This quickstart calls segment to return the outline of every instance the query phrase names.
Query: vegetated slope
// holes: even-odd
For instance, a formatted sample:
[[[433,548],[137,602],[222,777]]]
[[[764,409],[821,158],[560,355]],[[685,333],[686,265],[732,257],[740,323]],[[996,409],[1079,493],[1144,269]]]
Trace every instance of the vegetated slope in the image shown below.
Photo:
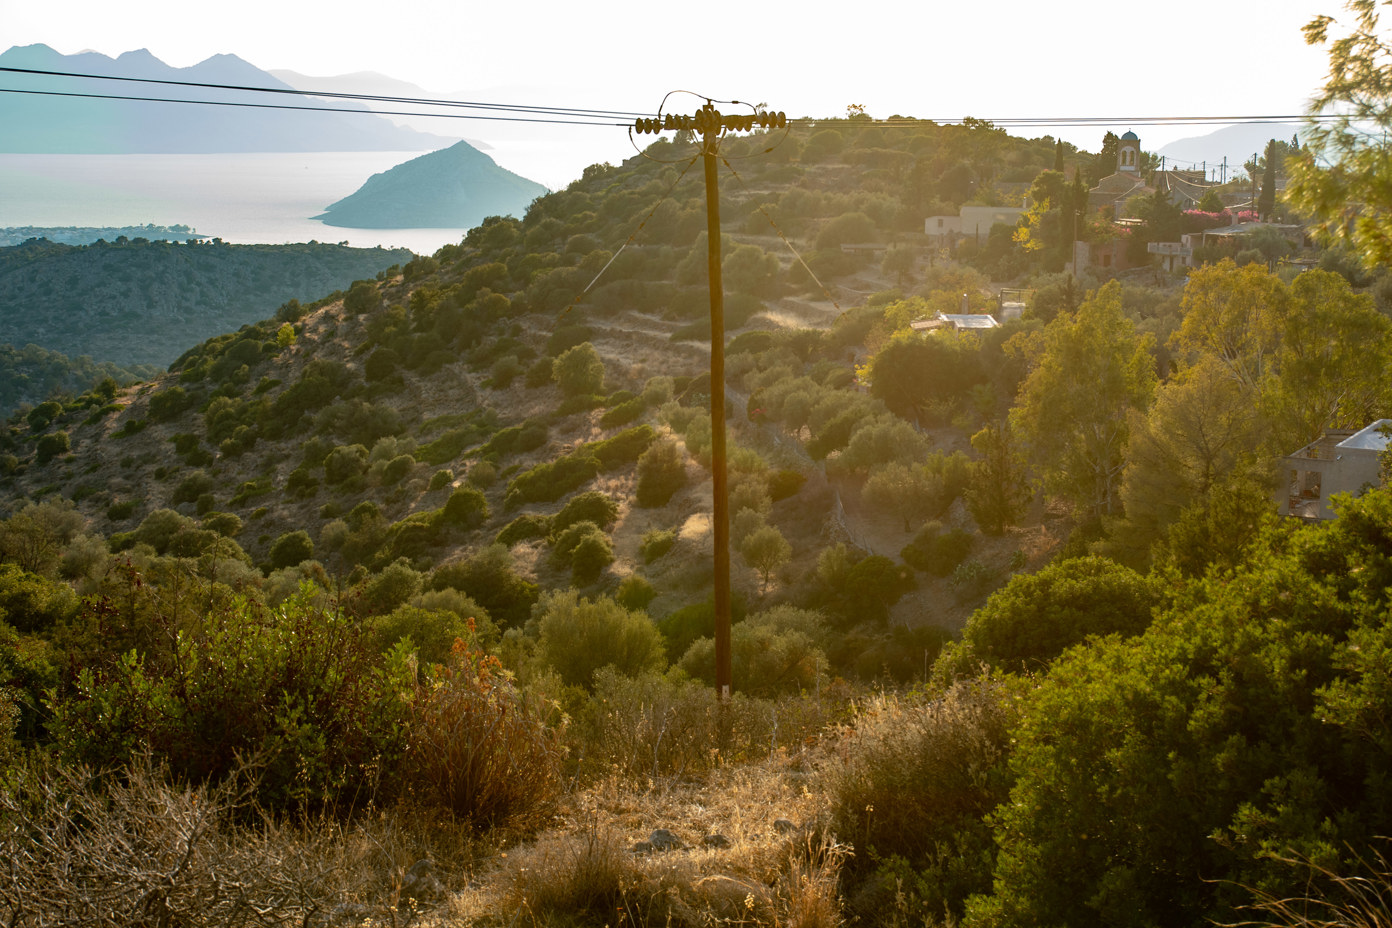
[[[665,141],[621,168],[597,164],[569,188],[537,199],[523,220],[496,219],[381,283],[360,280],[346,295],[284,306],[275,318],[205,342],[173,362],[169,375],[111,402],[81,397],[51,420],[11,431],[15,497],[46,491],[74,499],[91,528],[124,544],[170,541],[142,524],[169,508],[190,527],[217,511],[238,517],[237,541],[261,566],[282,567],[284,536],[304,531],[316,562],[333,575],[363,583],[402,558],[417,572],[470,559],[501,536],[520,575],[543,586],[604,591],[639,573],[652,585],[658,617],[700,607],[709,593],[710,509],[705,215],[699,174],[683,170],[694,149]],[[960,623],[963,608],[990,586],[979,582],[956,595],[935,574],[922,579],[929,594],[903,613],[893,611],[917,583],[896,550],[911,534],[881,548],[849,521],[837,494],[858,493],[866,472],[822,463],[846,448],[855,427],[893,416],[855,387],[854,365],[892,293],[866,310],[849,311],[886,280],[870,255],[844,253],[842,242],[913,241],[923,204],[954,193],[934,185],[930,164],[960,164],[973,150],[957,136],[984,132],[1022,176],[1051,160],[1054,148],[979,129],[936,127],[897,137],[836,121],[805,135],[730,142],[727,155],[775,153],[743,160],[724,184],[726,319],[730,339],[727,388],[738,594],[746,602],[813,602],[838,612],[843,627],[867,629],[837,654],[838,669],[875,676],[900,659],[899,674],[922,673],[923,647],[895,657],[887,624],[891,615],[915,625]],[[584,548],[595,560],[580,567],[549,521],[579,494],[607,495],[618,507]],[[806,419],[758,408],[771,387],[790,382],[829,412]],[[656,443],[677,449],[671,466],[648,468],[671,485],[646,494],[638,458]],[[700,624],[673,631],[672,657],[680,657]],[[844,541],[842,568],[819,568],[822,552]],[[226,246],[142,246],[193,257]],[[985,577],[998,583],[1013,548],[1003,548]],[[944,416],[969,402],[955,394],[941,399]],[[960,503],[939,517],[971,525]],[[902,181],[916,162],[925,165],[912,191]],[[657,556],[648,536],[665,534],[666,555]],[[788,254],[778,234],[798,242],[801,261]],[[585,351],[593,351],[599,374],[585,371]],[[89,249],[115,257],[123,247]]]
[[[136,381],[151,379],[159,373],[158,369],[148,365],[118,366],[109,362],[98,363],[85,356],[74,358],[30,344],[21,348],[0,344],[0,414],[8,415],[23,405],[37,405],[55,394],[76,395],[90,390],[109,377],[114,385],[124,386]]]
[[[0,341],[19,346],[32,343],[73,356],[85,355],[122,365],[143,364],[166,365],[190,345],[265,317],[278,305],[292,299],[312,300],[414,257],[408,249],[359,249],[320,243],[280,245],[230,245],[222,242],[186,243],[121,239],[84,246],[61,245],[40,239],[0,250]]]
[[[1207,305],[1111,281],[1080,298],[1075,280],[1039,282],[1029,319],[968,337],[910,328],[935,309],[988,300],[980,273],[915,249],[907,190],[944,191],[932,164],[962,165],[953,130],[893,138],[850,121],[792,136],[800,161],[743,160],[727,206],[728,382],[706,380],[701,189],[681,172],[691,148],[662,143],[647,162],[595,169],[518,220],[495,219],[428,259],[190,349],[154,384],[41,405],[0,433],[0,482],[16,501],[43,499],[0,524],[9,642],[22,737],[73,763],[134,767],[147,744],[179,783],[235,779],[237,755],[263,758],[254,798],[273,811],[373,802],[369,814],[314,845],[306,871],[347,875],[352,887],[305,890],[285,918],[367,899],[384,918],[415,899],[417,847],[437,862],[452,919],[504,926],[525,908],[538,926],[624,918],[638,925],[904,923],[984,926],[1232,923],[1256,886],[1284,900],[1324,882],[1283,857],[1350,874],[1388,832],[1386,710],[1392,494],[1372,490],[1328,526],[1278,524],[1263,467],[1218,463],[1231,477],[1174,520],[1150,575],[1101,556],[1072,558],[1005,580],[1035,558],[1018,542],[1025,502],[1009,428],[1070,438],[1143,398],[1171,332],[1182,346],[1230,295],[1287,287],[1263,267],[1222,262],[1189,277]],[[124,860],[146,847],[172,847],[190,866],[150,882],[225,886],[227,866],[251,888],[249,858],[282,864],[228,820],[225,860],[182,834],[159,845],[106,810],[208,808],[208,800],[105,802],[62,787],[37,827],[7,834],[18,850],[67,832]],[[736,548],[735,699],[721,711],[711,690],[709,396],[731,399],[731,502]],[[1371,406],[1387,407],[1381,358],[1392,327],[1339,277],[1316,270],[1290,284],[1291,322],[1378,364],[1331,364],[1328,390],[1369,381]],[[1208,379],[1172,378],[1145,414],[1152,444],[1185,431],[1168,427],[1192,402],[1271,409],[1213,368]],[[37,866],[17,863],[36,910],[90,897],[65,842]],[[1186,477],[1156,445],[1153,494],[1126,496],[1127,516],[1162,524]],[[1037,170],[1051,150],[973,128],[1001,165]],[[1283,397],[1311,397],[1309,367],[1286,355],[1263,367]],[[1074,509],[1099,508],[1095,484],[1035,456]],[[764,213],[796,241],[820,284],[778,253]],[[1006,581],[947,647],[942,600],[965,612]],[[892,238],[911,244],[910,262],[867,259],[864,244]],[[1095,523],[1069,541],[1074,553],[1124,541]],[[321,855],[371,843],[371,875]],[[854,679],[923,682],[898,694],[857,689]],[[1255,430],[1234,415],[1233,442],[1255,453]],[[893,267],[918,293],[885,292]],[[882,513],[874,533],[857,524],[857,509]],[[508,820],[476,845],[448,843]],[[912,585],[936,594],[902,610]]]
[[[330,226],[357,228],[470,228],[492,215],[522,216],[533,199],[547,192],[545,187],[498,166],[493,159],[463,140],[446,149],[415,158],[369,178],[358,191],[330,205],[322,215],[315,217]]]

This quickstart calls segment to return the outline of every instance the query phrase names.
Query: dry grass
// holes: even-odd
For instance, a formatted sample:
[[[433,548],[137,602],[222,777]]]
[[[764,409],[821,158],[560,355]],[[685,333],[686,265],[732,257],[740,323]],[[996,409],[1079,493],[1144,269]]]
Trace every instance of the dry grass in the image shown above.
[[[463,829],[403,812],[369,814],[350,824],[329,815],[296,820],[272,817],[248,802],[253,787],[244,776],[221,788],[189,788],[171,784],[164,772],[142,762],[116,776],[38,765],[12,769],[0,795],[0,919],[11,928],[201,925],[209,928],[347,922],[405,926],[424,914],[436,894],[419,885],[413,898],[408,873],[420,859],[434,859],[444,877],[471,869],[478,847]]]
[[[1283,897],[1261,890],[1254,890],[1255,902],[1246,909],[1254,914],[1254,918],[1225,927],[1252,926],[1259,928],[1388,928],[1392,925],[1392,862],[1384,850],[1376,849],[1369,856],[1358,858],[1356,873],[1340,874],[1306,859],[1282,857],[1281,861],[1302,873],[1307,891],[1294,897]]]
[[[814,825],[821,817],[819,801],[801,785],[805,775],[794,765],[776,761],[717,771],[706,784],[633,791],[615,777],[573,797],[565,824],[531,844],[508,851],[469,891],[455,896],[447,919],[465,925],[562,926],[580,924],[689,926],[733,925],[817,928],[842,924],[837,878],[846,850]],[[656,828],[669,828],[683,844],[678,850],[643,852],[633,849]],[[815,823],[789,832],[774,825],[780,820]],[[703,837],[719,834],[727,845],[702,844]]]

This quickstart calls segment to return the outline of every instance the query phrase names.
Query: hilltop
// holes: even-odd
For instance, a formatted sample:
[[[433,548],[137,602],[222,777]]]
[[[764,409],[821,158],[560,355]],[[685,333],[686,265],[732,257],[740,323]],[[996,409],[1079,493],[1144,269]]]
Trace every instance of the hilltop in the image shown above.
[[[315,217],[329,226],[357,228],[469,228],[480,224],[487,216],[523,216],[532,200],[548,192],[543,186],[499,167],[492,158],[462,140],[449,148],[413,159],[369,178],[357,192],[328,206],[323,214]]]

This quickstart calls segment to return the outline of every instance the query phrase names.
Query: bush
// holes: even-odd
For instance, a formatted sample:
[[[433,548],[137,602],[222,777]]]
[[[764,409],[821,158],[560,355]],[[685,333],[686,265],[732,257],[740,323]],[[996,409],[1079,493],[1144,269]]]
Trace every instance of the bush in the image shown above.
[[[600,393],[603,388],[605,372],[603,363],[592,344],[586,342],[565,351],[556,358],[553,367],[553,377],[563,393],[569,397],[586,396]]]
[[[731,632],[733,687],[738,692],[759,696],[771,696],[815,689],[827,666],[822,645],[827,636],[824,617],[820,613],[782,605],[763,613],[754,614],[733,625]],[[679,667],[692,677],[713,687],[715,682],[715,659],[713,638],[704,637],[691,644],[678,663]]]
[[[652,445],[656,434],[651,426],[644,424],[623,431],[607,439],[586,445],[586,450],[595,456],[599,463],[601,470],[612,471],[634,462]]]
[[[176,505],[188,502],[196,502],[203,494],[211,492],[217,487],[217,483],[212,477],[202,470],[195,470],[182,480],[171,495],[171,502]]]
[[[920,571],[941,577],[949,576],[966,558],[972,549],[973,536],[964,529],[955,528],[944,531],[939,522],[931,522],[924,526],[909,545],[902,549],[901,556],[906,563]]]
[[[273,544],[269,553],[269,560],[272,568],[277,569],[296,566],[302,562],[311,559],[314,553],[314,544],[308,533],[302,529],[281,535]]]
[[[597,491],[589,491],[572,497],[565,505],[551,520],[551,531],[557,533],[561,532],[578,522],[588,521],[603,529],[608,529],[617,519],[619,503],[607,495]]]
[[[68,453],[71,447],[68,433],[64,431],[59,431],[41,436],[36,445],[36,464],[46,464],[58,456]]]
[[[1087,636],[1118,634],[1129,637],[1140,633],[1151,624],[1152,611],[1161,601],[1158,586],[1147,577],[1102,557],[1091,556],[1052,563],[1035,574],[1015,576],[968,619],[962,638],[975,657],[1009,671],[1036,669],[1056,659],[1067,647],[1082,642]]]
[[[520,626],[530,618],[533,605],[537,600],[538,592],[536,585],[520,577],[514,570],[512,557],[506,546],[495,544],[479,551],[465,559],[441,565],[432,574],[429,585],[432,590],[454,589],[466,594],[482,606],[499,626],[505,628]]]
[[[534,514],[525,514],[516,518],[501,530],[495,538],[495,543],[505,545],[509,548],[518,543],[532,538],[545,537],[550,533],[551,525],[551,520],[546,516]]]
[[[648,406],[641,398],[634,398],[613,406],[600,416],[599,424],[604,428],[611,428],[624,425],[641,417]]]
[[[674,441],[664,440],[652,445],[638,460],[635,496],[638,506],[652,508],[666,505],[674,494],[687,484],[685,457]]]
[[[416,686],[406,721],[403,771],[414,796],[427,805],[449,810],[458,820],[477,830],[506,826],[522,832],[539,827],[548,820],[562,786],[561,763],[564,754],[557,730],[546,724],[546,706],[525,696],[503,673],[497,660],[461,637],[444,666],[436,668],[423,683]]]
[[[602,573],[615,559],[611,544],[607,536],[597,530],[581,538],[571,553],[572,585],[578,587],[588,586],[598,581]]]
[[[871,889],[862,892],[867,906],[891,901],[897,888],[920,917],[948,914],[953,921],[961,920],[967,896],[990,892],[996,848],[985,817],[1008,797],[1011,780],[1006,766],[1010,751],[1010,730],[1018,715],[1017,702],[1003,684],[990,680],[955,686],[938,700],[879,698],[857,718],[827,776],[835,832],[855,842],[855,882],[871,882]]]
[[[272,809],[333,803],[344,809],[371,799],[377,766],[400,755],[396,734],[403,710],[399,695],[412,684],[404,661],[382,663],[362,644],[355,622],[346,614],[323,611],[317,591],[308,586],[272,611],[240,596],[218,599],[212,608],[187,614],[177,636],[169,629],[174,652],[167,661],[147,660],[130,651],[108,670],[82,669],[69,695],[54,703],[50,727],[57,750],[68,761],[105,769],[129,764],[146,749],[179,780],[196,783],[221,781],[239,769],[242,757],[255,756],[258,762],[257,797]]]
[[[599,462],[585,447],[571,454],[536,466],[516,476],[508,485],[505,496],[506,508],[513,508],[529,502],[548,502],[556,500],[573,491],[594,478],[599,472]]]
[[[360,476],[366,470],[368,454],[367,448],[360,444],[356,444],[349,446],[338,446],[326,456],[323,462],[325,473],[325,482],[330,485],[339,484],[353,477]]]
[[[452,492],[441,513],[441,520],[444,524],[457,526],[468,529],[477,527],[487,521],[490,515],[486,498],[481,491],[473,487],[460,487]]]
[[[596,671],[610,666],[620,674],[631,676],[664,669],[665,657],[661,633],[644,613],[629,611],[607,597],[591,602],[581,599],[572,591],[545,593],[538,604],[539,626],[538,651],[544,662],[555,670],[565,684],[593,688]]]
[[[632,611],[644,611],[657,595],[657,591],[647,579],[638,574],[630,574],[621,581],[615,593],[615,599],[621,606]]]
[[[364,622],[377,649],[384,653],[391,651],[404,639],[408,639],[415,650],[419,667],[424,670],[434,664],[447,664],[456,640],[475,641],[475,628],[491,628],[486,611],[466,596],[456,594],[460,600],[454,609],[428,609],[421,605],[407,604],[399,606],[389,613],[370,617]],[[412,602],[418,602],[424,598],[417,596]],[[439,597],[441,593],[430,594]]]
[[[666,554],[672,547],[676,540],[676,533],[671,530],[650,530],[642,535],[641,546],[641,553],[645,564],[650,564]]]
[[[408,454],[403,454],[390,459],[381,471],[381,486],[391,486],[399,482],[410,474],[416,463],[414,457]]]
[[[428,490],[433,491],[443,489],[451,485],[454,479],[454,475],[452,471],[448,469],[443,469],[435,472],[430,479],[428,486]]]

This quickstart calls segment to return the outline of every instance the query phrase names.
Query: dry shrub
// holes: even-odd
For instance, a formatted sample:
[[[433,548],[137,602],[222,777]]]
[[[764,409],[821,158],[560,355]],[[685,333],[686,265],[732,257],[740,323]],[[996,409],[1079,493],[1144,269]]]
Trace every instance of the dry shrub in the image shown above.
[[[124,926],[141,924],[223,926],[308,920],[341,898],[330,879],[340,868],[332,850],[343,838],[330,821],[310,830],[279,825],[264,817],[244,826],[233,821],[234,812],[246,815],[256,812],[242,803],[250,788],[180,788],[170,785],[164,773],[141,761],[126,770],[121,778],[99,778],[86,769],[32,766],[16,770],[0,794],[0,860],[0,895],[7,925]]]
[[[882,911],[892,897],[907,895],[925,916],[947,911],[960,918],[967,895],[990,891],[995,846],[984,817],[1009,795],[1010,780],[1008,770],[1009,734],[1017,709],[1006,684],[990,678],[957,684],[937,698],[902,699],[888,696],[876,699],[845,733],[825,776],[836,834],[856,847],[855,882],[860,883],[857,909]]]
[[[540,826],[550,813],[561,788],[561,731],[547,722],[548,706],[522,692],[502,674],[500,662],[475,645],[456,640],[447,665],[435,667],[427,681],[418,684],[409,710],[404,757],[404,779],[414,800],[426,806],[445,809],[474,829],[504,827],[524,831]]]
[[[592,823],[578,832],[556,835],[512,855],[502,876],[506,887],[497,905],[503,911],[517,914],[519,924],[535,926],[568,925],[588,919],[611,925],[662,925],[677,928],[716,925],[764,926],[783,928],[832,928],[843,923],[837,887],[839,868],[846,850],[820,835],[783,840],[775,849],[780,865],[771,873],[760,872],[760,854],[736,851],[727,857],[694,848],[649,855],[634,854],[614,828]]]
[[[1365,855],[1355,855],[1356,864],[1351,873],[1341,874],[1301,857],[1276,859],[1293,868],[1301,876],[1305,891],[1293,897],[1283,897],[1262,889],[1253,890],[1255,901],[1245,909],[1253,913],[1253,917],[1236,924],[1258,928],[1384,928],[1392,924],[1392,863],[1383,849],[1373,848]]]
[[[720,763],[758,760],[800,749],[824,729],[846,695],[840,691],[775,699],[755,699],[736,694],[722,710],[713,688],[688,679],[650,675],[632,678],[605,668],[595,675],[595,693],[584,719],[574,732],[581,769],[594,773],[618,772],[627,778],[654,780],[702,776]]]

